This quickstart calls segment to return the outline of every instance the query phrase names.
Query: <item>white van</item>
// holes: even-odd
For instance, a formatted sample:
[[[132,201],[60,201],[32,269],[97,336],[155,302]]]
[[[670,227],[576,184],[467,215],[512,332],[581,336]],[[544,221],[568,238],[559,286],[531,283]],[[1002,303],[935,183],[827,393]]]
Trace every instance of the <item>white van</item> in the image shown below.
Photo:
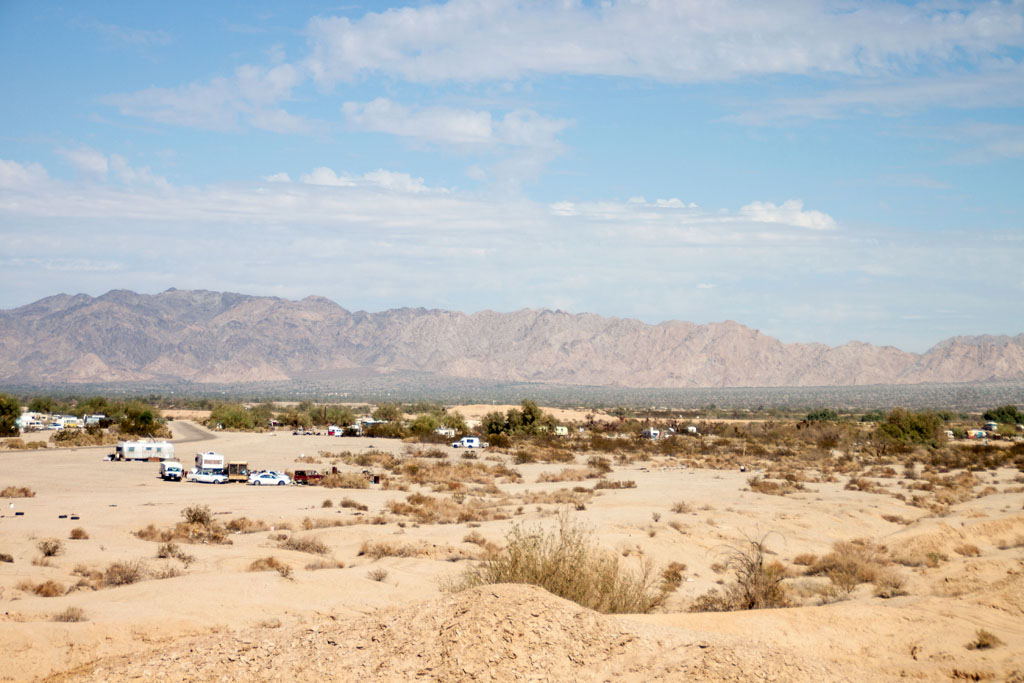
[[[181,463],[176,461],[162,461],[160,468],[160,475],[163,480],[170,481],[181,481],[183,474],[183,467]]]

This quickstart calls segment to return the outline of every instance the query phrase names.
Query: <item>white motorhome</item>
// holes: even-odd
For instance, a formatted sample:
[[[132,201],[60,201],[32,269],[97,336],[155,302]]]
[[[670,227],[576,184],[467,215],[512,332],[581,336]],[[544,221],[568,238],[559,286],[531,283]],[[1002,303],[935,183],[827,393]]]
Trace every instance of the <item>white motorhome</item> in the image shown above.
[[[211,452],[199,453],[195,456],[195,467],[200,470],[215,470],[220,471],[226,469],[226,461],[223,455],[210,451]]]
[[[181,481],[183,474],[183,468],[180,462],[174,461],[166,460],[161,463],[160,474],[161,478],[167,481]]]
[[[119,441],[115,447],[115,460],[147,460],[151,458],[157,458],[161,460],[173,460],[175,456],[174,451],[174,446],[171,442],[165,441],[143,440],[139,441]]]

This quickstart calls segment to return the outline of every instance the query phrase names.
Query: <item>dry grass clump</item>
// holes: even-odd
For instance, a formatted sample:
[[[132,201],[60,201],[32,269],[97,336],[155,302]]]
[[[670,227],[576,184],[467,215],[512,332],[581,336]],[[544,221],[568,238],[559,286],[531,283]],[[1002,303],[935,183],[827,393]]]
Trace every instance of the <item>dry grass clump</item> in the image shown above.
[[[284,578],[290,578],[292,574],[292,568],[288,565],[278,560],[274,556],[269,556],[254,561],[250,564],[248,570],[251,572],[276,571]]]
[[[980,550],[977,545],[965,543],[954,548],[954,551],[964,557],[977,557],[981,555]]]
[[[674,591],[678,589],[682,583],[684,578],[684,573],[687,568],[686,563],[672,562],[663,569],[661,574],[663,591]]]
[[[886,567],[878,572],[873,582],[875,587],[874,594],[876,597],[887,598],[895,597],[906,594],[904,577],[899,574],[892,568]]]
[[[65,610],[54,615],[51,620],[55,622],[73,623],[85,621],[87,620],[86,615],[83,609],[78,607],[70,606],[65,609]]]
[[[168,542],[178,540],[190,543],[205,543],[230,544],[231,540],[227,538],[228,532],[226,528],[214,520],[212,514],[206,505],[194,505],[182,509],[182,515],[186,521],[177,523],[175,527],[168,529],[159,529],[151,523],[134,534],[142,540],[162,542]]]
[[[306,570],[313,571],[327,569],[343,569],[347,565],[342,561],[333,559],[329,560],[322,559],[304,565]]]
[[[103,573],[103,584],[113,587],[132,584],[143,579],[145,575],[145,567],[141,561],[122,561],[111,563]]]
[[[334,505],[332,500],[328,499],[324,499],[321,504],[321,508],[333,508]]]
[[[325,476],[320,480],[320,485],[327,488],[366,489],[370,487],[370,481],[366,476],[360,473],[350,472],[343,472],[339,473],[332,473]]]
[[[592,468],[565,468],[558,472],[544,472],[539,475],[537,479],[537,483],[581,481],[591,478],[599,478],[604,474]]]
[[[85,540],[89,539],[89,535],[85,529],[81,527],[75,527],[70,531],[69,538],[72,540]]]
[[[265,521],[257,519],[253,519],[243,516],[230,520],[226,525],[227,530],[233,533],[247,534],[265,531],[269,530],[269,525]]]
[[[686,514],[692,512],[692,508],[685,500],[680,500],[672,505],[671,510],[673,513],[682,514]]]
[[[976,633],[976,639],[966,645],[967,649],[974,650],[991,649],[1005,644],[1002,640],[992,633],[984,629],[979,629]]]
[[[519,482],[522,478],[518,471],[511,469],[500,463],[491,465],[481,462],[426,462],[418,460],[411,460],[402,464],[398,472],[408,482],[425,486],[433,486],[438,490],[458,490],[465,484],[493,484],[497,481],[514,483]]]
[[[557,530],[546,531],[541,528],[526,529],[516,524],[508,533],[506,547],[477,566],[466,571],[452,589],[459,590],[482,585],[501,583],[519,583],[536,585],[556,595],[573,601],[585,607],[606,613],[649,613],[665,602],[668,594],[659,586],[649,564],[643,565],[637,573],[622,565],[618,555],[601,548],[593,542],[591,533],[562,513]]]
[[[172,558],[177,559],[187,566],[196,561],[195,556],[186,553],[175,543],[171,542],[167,542],[158,547],[156,558],[167,559]]]
[[[0,562],[13,563],[14,561],[13,556],[7,553],[0,553]]]
[[[42,556],[45,558],[54,557],[64,552],[64,545],[61,540],[53,538],[40,540],[37,544],[37,548]]]
[[[370,570],[367,574],[367,578],[373,581],[379,582],[383,582],[387,577],[389,573],[387,570],[381,567]]]
[[[600,480],[594,485],[594,490],[617,489],[627,489],[636,488],[638,484],[633,480]]]
[[[36,495],[34,491],[26,487],[7,486],[0,491],[0,497],[5,498],[30,498]]]
[[[813,563],[806,571],[806,575],[816,575],[827,576],[837,588],[848,592],[861,583],[873,583],[879,580],[882,575],[882,569],[890,564],[891,560],[886,548],[866,539],[857,539],[850,541],[841,541],[833,544],[833,550]]]
[[[728,548],[724,559],[720,564],[722,571],[733,570],[736,579],[721,592],[715,589],[697,598],[690,606],[691,612],[720,611],[731,611],[787,607],[790,603],[788,593],[783,583],[786,573],[785,567],[776,561],[765,563],[764,557],[767,552],[766,537],[756,540],[748,539],[746,545]]]
[[[411,517],[421,524],[441,524],[508,519],[509,515],[505,514],[499,505],[485,502],[477,498],[466,499],[459,494],[459,498],[443,498],[414,493],[407,497],[405,501],[388,501],[387,508],[391,513]]]
[[[289,536],[279,542],[279,547],[283,549],[294,550],[311,554],[324,555],[328,554],[330,548],[320,540],[314,537],[307,537]]]
[[[368,506],[360,503],[350,498],[345,498],[339,501],[339,506],[343,508],[359,510],[360,511],[368,511]]]
[[[48,580],[38,584],[34,584],[30,581],[23,581],[16,585],[17,588],[26,592],[30,592],[42,597],[57,597],[65,594],[64,586],[58,582],[52,580]]]
[[[470,552],[464,549],[450,546],[422,543],[401,543],[393,541],[364,541],[357,555],[367,557],[376,560],[386,557],[419,558],[446,559],[450,561],[456,561],[468,559],[476,559],[482,554],[478,552]]]
[[[804,486],[801,482],[786,480],[778,481],[766,479],[759,476],[753,476],[748,479],[748,485],[752,491],[764,494],[784,496],[795,492],[805,490]]]
[[[593,492],[588,489],[574,490],[564,488],[554,491],[545,491],[541,492],[531,491],[524,492],[521,496],[521,500],[527,504],[546,504],[569,505],[577,506],[586,502],[593,496]]]

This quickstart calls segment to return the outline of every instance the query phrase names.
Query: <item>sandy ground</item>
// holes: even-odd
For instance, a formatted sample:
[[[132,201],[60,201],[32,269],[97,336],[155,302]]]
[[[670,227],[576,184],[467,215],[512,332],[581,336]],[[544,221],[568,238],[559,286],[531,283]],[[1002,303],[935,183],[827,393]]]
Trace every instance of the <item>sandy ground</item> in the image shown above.
[[[644,465],[617,466],[609,479],[636,481],[636,488],[600,491],[573,515],[628,562],[648,557],[656,566],[684,562],[686,580],[660,613],[622,617],[598,615],[529,586],[496,586],[452,595],[440,587],[467,565],[455,560],[480,549],[463,539],[473,531],[500,545],[513,522],[552,525],[561,506],[528,504],[514,520],[453,524],[363,524],[301,531],[303,518],[362,522],[415,490],[224,486],[160,481],[157,462],[107,462],[110,447],[0,453],[0,486],[26,486],[36,497],[0,499],[0,552],[12,555],[13,563],[0,562],[0,680],[66,679],[269,680],[684,680],[1024,680],[1024,544],[1024,514],[1016,470],[979,474],[996,492],[957,505],[940,518],[886,495],[844,490],[841,483],[809,483],[808,490],[783,497],[751,492],[746,483],[751,473]],[[936,567],[901,567],[909,594],[891,599],[874,598],[868,584],[834,604],[736,613],[688,613],[685,606],[726,577],[712,568],[731,546],[766,535],[776,559],[788,564],[800,553],[824,554],[835,541],[866,536],[891,548],[928,549],[949,558]],[[212,432],[188,422],[173,422],[178,459],[188,463],[197,451],[214,450],[257,469],[328,468],[296,460],[325,451],[406,453],[408,445],[393,440]],[[231,545],[180,543],[194,562],[155,558],[158,544],[133,534],[150,523],[164,529],[180,521],[183,507],[206,504],[220,522],[244,516],[270,524],[268,531],[231,535]],[[152,573],[174,567],[181,575],[115,587],[75,590],[56,597],[38,597],[23,586],[52,580],[71,588],[86,570],[101,571],[113,562],[138,560]],[[273,536],[288,525],[323,542],[343,568],[309,569],[322,557],[279,548]],[[561,470],[564,465],[516,465],[523,483],[500,484],[508,494],[571,488],[575,483],[536,483],[539,474]],[[372,559],[358,554],[366,540],[387,540],[437,549],[426,556]],[[273,571],[249,572],[250,562],[271,555],[294,569],[289,579]],[[992,632],[1005,644],[985,651],[966,648],[980,628]],[[37,542],[49,538],[63,539],[64,551],[41,565]],[[84,610],[86,621],[61,624],[50,619],[71,606]],[[367,506],[366,512],[336,506],[343,497]],[[953,549],[966,543],[978,547],[978,556],[962,556]],[[73,527],[86,529],[88,540],[69,540]],[[689,513],[670,511],[679,500],[688,502]],[[884,520],[883,515],[904,517],[907,525]],[[383,580],[372,580],[371,570],[386,570]],[[490,458],[512,464],[509,456],[490,454]],[[454,462],[462,453],[445,449]]]

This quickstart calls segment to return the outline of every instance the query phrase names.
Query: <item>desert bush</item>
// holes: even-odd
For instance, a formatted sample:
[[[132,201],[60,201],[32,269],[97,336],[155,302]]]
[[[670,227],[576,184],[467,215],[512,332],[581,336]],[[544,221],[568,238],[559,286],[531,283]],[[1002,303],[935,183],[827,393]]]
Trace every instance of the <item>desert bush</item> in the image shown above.
[[[369,507],[354,500],[350,498],[345,498],[339,501],[339,506],[343,508],[355,509],[362,511],[367,511]]]
[[[5,498],[26,498],[35,497],[35,492],[26,487],[8,486],[1,490],[0,491],[0,497]]]
[[[526,529],[519,525],[513,526],[506,539],[506,547],[477,566],[466,571],[452,589],[457,590],[494,583],[522,583],[536,585],[554,594],[595,610],[606,613],[648,613],[664,603],[668,594],[658,586],[648,563],[636,573],[622,565],[618,556],[597,546],[593,541],[590,533],[564,513],[560,516],[558,529],[546,532],[542,528]]]
[[[53,538],[40,540],[37,544],[37,547],[39,551],[44,558],[53,557],[61,554],[64,550],[64,545],[61,540]]]
[[[661,574],[663,591],[676,591],[682,583],[684,577],[683,573],[687,568],[686,564],[677,562],[671,562],[668,566],[663,569]]]
[[[332,500],[328,499],[326,499],[322,501],[321,506],[323,508],[333,508],[334,505]]]
[[[72,540],[85,540],[89,539],[89,535],[84,528],[80,527],[75,527],[70,531],[69,538]]]
[[[206,505],[194,505],[186,507],[181,511],[186,523],[204,526],[209,526],[213,520],[210,508]]]
[[[78,607],[70,606],[65,609],[65,610],[54,615],[51,621],[70,623],[86,621],[87,619],[84,610]]]
[[[423,555],[423,548],[412,544],[402,544],[389,541],[364,541],[361,546],[358,552],[358,556],[366,556],[376,560],[385,557],[417,557]]]
[[[278,543],[280,548],[320,555],[326,555],[331,549],[320,540],[314,537],[305,537],[289,536]]]
[[[767,551],[766,536],[758,540],[748,539],[745,545],[728,548],[720,564],[723,571],[732,570],[736,579],[724,588],[724,592],[713,590],[701,596],[691,604],[690,611],[730,611],[784,607],[791,604],[783,582],[786,572],[785,568],[778,562],[765,563],[764,557]]]
[[[120,586],[134,583],[143,579],[145,574],[145,568],[141,561],[122,561],[111,563],[106,569],[103,574],[103,583],[108,586]]]
[[[367,578],[374,581],[382,582],[386,579],[389,574],[387,570],[381,567],[370,570],[367,574]]]
[[[992,633],[984,629],[979,629],[976,633],[976,638],[965,646],[970,650],[975,650],[990,649],[1005,644],[1002,640]]]
[[[609,474],[612,470],[611,462],[606,458],[598,456],[593,456],[588,459],[588,466],[600,475]]]
[[[507,519],[508,515],[503,512],[500,506],[475,498],[467,500],[457,494],[451,498],[443,498],[414,493],[407,497],[405,501],[388,501],[387,508],[393,514],[413,517],[417,522],[425,524],[440,524]],[[463,502],[458,502],[457,497]]]
[[[276,571],[284,578],[290,578],[292,574],[292,568],[288,565],[278,560],[274,556],[269,556],[254,561],[250,564],[248,570],[251,572]]]
[[[692,509],[688,503],[684,500],[680,500],[672,505],[671,510],[674,513],[680,514],[684,514],[691,513]]]
[[[259,532],[269,530],[268,524],[262,520],[255,520],[242,516],[244,517],[234,518],[227,523],[226,527],[229,532],[246,534]]]
[[[326,569],[341,569],[346,566],[343,561],[335,560],[334,559],[328,560],[321,559],[307,564],[305,565],[305,569],[311,571]]]
[[[58,582],[52,580],[48,580],[32,587],[32,592],[42,597],[57,597],[65,594],[64,586]]]
[[[759,493],[782,496],[806,489],[801,482],[787,480],[776,481],[765,479],[760,476],[753,476],[748,479],[748,484],[751,490]]]
[[[856,539],[852,541],[842,541],[834,543],[832,551],[819,559],[807,569],[807,575],[825,575],[839,588],[848,592],[861,583],[874,582],[879,578],[882,568],[891,563],[886,548],[866,539]]]
[[[595,483],[594,490],[613,489],[628,489],[637,487],[636,482],[632,480],[602,480]]]
[[[191,564],[196,560],[195,556],[185,553],[176,543],[170,542],[165,542],[157,549],[156,557],[164,559],[172,558],[177,559],[187,566]]]
[[[341,473],[332,473],[323,477],[320,482],[321,486],[329,488],[365,489],[370,487],[370,483],[366,476],[360,473],[350,472],[345,472]]]
[[[539,475],[536,481],[539,483],[560,482],[577,481],[583,481],[589,478],[597,478],[602,475],[596,470],[587,468],[566,468],[558,472],[544,472]]]
[[[962,556],[969,557],[976,557],[981,555],[980,550],[977,545],[964,543],[964,544],[959,545],[953,550]]]
[[[0,553],[0,562],[13,563],[14,561],[13,556],[7,553]]]
[[[886,568],[878,572],[873,582],[875,588],[874,593],[875,597],[890,598],[906,594],[906,590],[904,589],[905,579],[899,574],[891,568]]]

